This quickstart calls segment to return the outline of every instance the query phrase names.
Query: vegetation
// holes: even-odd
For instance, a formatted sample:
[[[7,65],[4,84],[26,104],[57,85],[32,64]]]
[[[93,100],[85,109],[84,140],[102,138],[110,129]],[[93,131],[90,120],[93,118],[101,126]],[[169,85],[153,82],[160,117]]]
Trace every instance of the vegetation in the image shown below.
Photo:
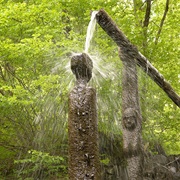
[[[170,2],[167,9],[165,0],[153,1],[148,5],[149,1],[135,0],[119,0],[121,1],[109,0],[92,1],[84,0],[39,0],[35,1],[31,0],[0,0],[0,122],[0,178],[9,177],[13,177],[10,179],[32,178],[36,177],[45,178],[52,176],[63,176],[67,168],[67,108],[68,94],[73,87],[74,78],[69,69],[70,56],[72,52],[83,52],[87,28],[90,18],[90,11],[104,8],[114,20],[118,26],[137,47],[164,76],[170,83],[179,95],[180,91],[179,85],[180,79],[179,69],[180,65],[179,56],[179,32],[178,21],[180,18],[179,8],[180,4],[177,0]],[[109,136],[114,137],[121,134],[121,62],[118,57],[117,48],[115,44],[99,26],[97,26],[90,48],[90,53],[94,59],[94,76],[90,84],[97,89],[98,97],[99,131]],[[165,150],[167,154],[179,154],[180,144],[178,141],[179,135],[179,122],[180,112],[178,108],[154,82],[143,72],[139,69],[139,88],[141,103],[141,107],[143,118],[143,133],[144,149],[157,154],[156,144],[161,144]],[[101,162],[108,163],[108,159],[105,155]],[[167,13],[164,21],[161,20],[167,10]]]
[[[30,151],[27,152],[30,154],[30,157],[26,159],[20,160],[15,161],[15,164],[23,164],[24,167],[23,167],[22,171],[18,171],[17,174],[17,178],[25,176],[25,179],[29,179],[27,177],[31,178],[35,175],[41,178],[52,177],[50,178],[56,177],[60,177],[60,175],[63,177],[65,177],[67,173],[66,170],[66,166],[62,164],[64,160],[62,157],[56,156],[50,156],[49,153],[45,153],[34,150]],[[63,173],[66,172],[65,174]]]

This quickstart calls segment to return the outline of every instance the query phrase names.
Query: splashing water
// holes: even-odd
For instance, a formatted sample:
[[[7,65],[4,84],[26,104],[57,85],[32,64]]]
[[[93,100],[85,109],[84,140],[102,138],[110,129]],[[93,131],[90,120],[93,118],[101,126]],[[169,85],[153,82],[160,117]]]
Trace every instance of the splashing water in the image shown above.
[[[36,128],[33,136],[33,148],[41,152],[49,152],[53,155],[58,154],[63,157],[66,157],[67,153],[67,118],[68,92],[70,92],[73,87],[74,81],[74,77],[70,69],[69,59],[70,59],[69,55],[58,58],[57,57],[58,61],[55,65],[51,70],[52,78],[56,78],[53,76],[60,74],[61,76],[56,80],[52,80],[53,86],[49,91],[49,93],[43,95],[40,93],[35,96],[39,95],[39,99],[37,103],[40,107],[37,111],[36,115],[34,119],[33,124]],[[116,85],[121,87],[120,82],[120,76],[117,70],[112,63],[106,63],[106,57],[101,57],[98,51],[93,55],[88,54],[88,52],[95,28],[96,22],[95,16],[97,13],[97,11],[92,12],[91,20],[88,27],[87,32],[85,47],[85,51],[90,57],[93,62],[93,77],[90,83],[90,86],[97,88],[98,100],[99,127],[100,137],[100,148],[102,153],[111,155],[111,152],[116,148],[114,143],[119,136],[117,134],[122,131],[120,125],[119,127],[120,109],[121,101],[114,101],[119,98],[121,88],[115,91],[114,86]],[[71,56],[79,55],[82,53],[74,53],[72,52]],[[38,174],[35,173],[33,176],[37,179]],[[42,167],[41,172],[46,173]],[[109,152],[104,152],[105,147]],[[20,168],[19,172],[22,173],[22,168]],[[106,155],[102,158],[106,159]],[[51,77],[49,82],[51,84]],[[116,62],[115,58],[112,59]],[[123,142],[121,140],[117,142]],[[119,173],[119,169],[117,173]]]
[[[95,29],[96,22],[96,18],[95,17],[98,12],[99,11],[93,11],[91,15],[91,19],[88,26],[87,31],[86,39],[85,46],[85,53],[89,53],[88,52],[90,46],[90,43],[94,33]]]

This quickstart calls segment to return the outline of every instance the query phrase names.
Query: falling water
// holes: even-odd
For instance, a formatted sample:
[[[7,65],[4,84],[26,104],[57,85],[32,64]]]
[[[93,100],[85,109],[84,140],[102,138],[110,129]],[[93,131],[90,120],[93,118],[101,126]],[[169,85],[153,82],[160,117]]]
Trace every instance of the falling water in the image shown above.
[[[85,46],[85,53],[89,53],[88,52],[90,45],[91,39],[92,39],[95,28],[96,22],[96,18],[95,17],[98,12],[99,11],[93,11],[91,15],[91,19],[88,26],[87,31],[86,39]]]
[[[113,69],[112,64],[104,64],[103,62],[103,66],[101,63],[102,57],[100,57],[99,53],[89,55],[89,49],[91,41],[92,40],[95,29],[96,23],[96,18],[95,18],[98,11],[93,11],[91,14],[91,19],[88,26],[87,31],[86,37],[85,48],[84,52],[88,54],[88,56],[92,59],[93,63],[93,72],[92,77],[93,75],[92,81],[95,82],[96,85],[99,85],[101,80],[106,79],[114,79],[114,75],[115,77],[116,75]],[[78,55],[77,54],[77,53],[73,53],[72,56]],[[69,65],[68,68],[70,71]]]
[[[49,152],[53,155],[58,155],[62,157],[66,157],[67,153],[67,98],[67,94],[72,88],[74,80],[72,72],[70,71],[69,56],[64,57],[60,58],[54,68],[52,68],[52,76],[56,75],[61,74],[61,78],[56,80],[52,82],[58,84],[51,89],[49,93],[46,95],[39,94],[40,97],[38,103],[42,105],[33,121],[35,127],[37,127],[37,131],[35,133],[33,143],[33,148],[41,152]],[[118,74],[117,67],[115,68],[112,62],[107,64],[106,57],[101,57],[100,52],[95,52],[97,54],[89,55],[93,62],[93,77],[90,83],[90,86],[95,87],[97,91],[98,97],[98,114],[100,141],[100,153],[105,154],[102,159],[104,161],[108,161],[108,158],[112,156],[115,148],[120,145],[121,140],[118,141],[118,146],[116,140],[120,138],[119,135],[120,130],[119,121],[120,107],[121,101],[114,101],[114,99],[118,99],[120,95],[121,88],[117,91],[114,90],[114,84],[121,87],[120,82],[120,75]],[[92,12],[91,20],[88,27],[87,32],[85,47],[85,53],[88,53],[92,37],[95,30],[96,21],[95,16],[97,14],[97,10]],[[78,55],[81,53],[72,53],[72,56]],[[22,171],[21,165],[19,172],[21,175]],[[46,172],[42,168],[42,174]],[[37,178],[38,174],[32,175]],[[113,57],[114,63],[117,59]],[[65,162],[66,164],[66,158],[64,158]],[[114,163],[114,160],[110,165]],[[106,178],[109,179],[109,176]]]

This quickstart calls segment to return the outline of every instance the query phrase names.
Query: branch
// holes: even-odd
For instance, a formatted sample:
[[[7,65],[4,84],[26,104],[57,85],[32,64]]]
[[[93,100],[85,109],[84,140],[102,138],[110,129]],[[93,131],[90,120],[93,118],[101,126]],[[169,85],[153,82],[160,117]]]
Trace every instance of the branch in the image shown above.
[[[5,141],[1,141],[0,143],[0,147],[1,146],[5,148],[14,152],[18,150],[18,151],[21,150],[26,150],[30,148],[23,146],[21,146],[13,145],[9,144]]]
[[[28,89],[23,81],[24,80],[22,80],[18,77],[15,75],[15,73],[14,69],[12,70],[13,67],[10,67],[10,65],[8,62],[5,67],[5,70],[19,82],[23,87],[23,88],[27,90]]]
[[[144,38],[143,43],[143,53],[146,54],[147,44],[148,46],[147,39],[147,31],[149,23],[151,11],[151,0],[146,0],[146,5],[147,3],[145,16],[144,20],[143,25],[143,31],[144,37],[143,40]]]
[[[134,45],[130,43],[130,42],[127,38],[117,26],[109,16],[104,10],[100,10],[96,15],[96,19],[98,23],[102,28],[115,42],[120,48],[121,53],[125,56],[126,56],[126,54],[133,59],[135,59],[137,65],[141,67],[144,71],[144,72],[148,74],[151,78],[158,86],[164,90],[164,91],[168,96],[176,105],[180,107],[180,96],[177,94],[176,93],[171,86],[151,63],[142,55]]]
[[[163,16],[161,20],[160,26],[156,37],[155,40],[155,44],[157,45],[159,39],[162,29],[166,16],[169,8],[169,0],[166,0],[166,5],[165,10]]]
[[[148,27],[149,23],[150,16],[151,10],[151,0],[146,0],[147,5],[146,10],[145,19],[144,17],[143,27]]]

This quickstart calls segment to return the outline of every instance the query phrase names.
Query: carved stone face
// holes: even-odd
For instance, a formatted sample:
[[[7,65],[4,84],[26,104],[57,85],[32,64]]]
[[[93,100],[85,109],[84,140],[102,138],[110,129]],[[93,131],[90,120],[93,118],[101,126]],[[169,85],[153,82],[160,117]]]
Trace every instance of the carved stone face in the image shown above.
[[[129,130],[133,130],[136,126],[137,125],[137,121],[136,118],[137,118],[135,109],[131,108],[127,108],[124,112],[123,115],[124,113],[123,118],[123,123],[126,129],[127,128]]]

